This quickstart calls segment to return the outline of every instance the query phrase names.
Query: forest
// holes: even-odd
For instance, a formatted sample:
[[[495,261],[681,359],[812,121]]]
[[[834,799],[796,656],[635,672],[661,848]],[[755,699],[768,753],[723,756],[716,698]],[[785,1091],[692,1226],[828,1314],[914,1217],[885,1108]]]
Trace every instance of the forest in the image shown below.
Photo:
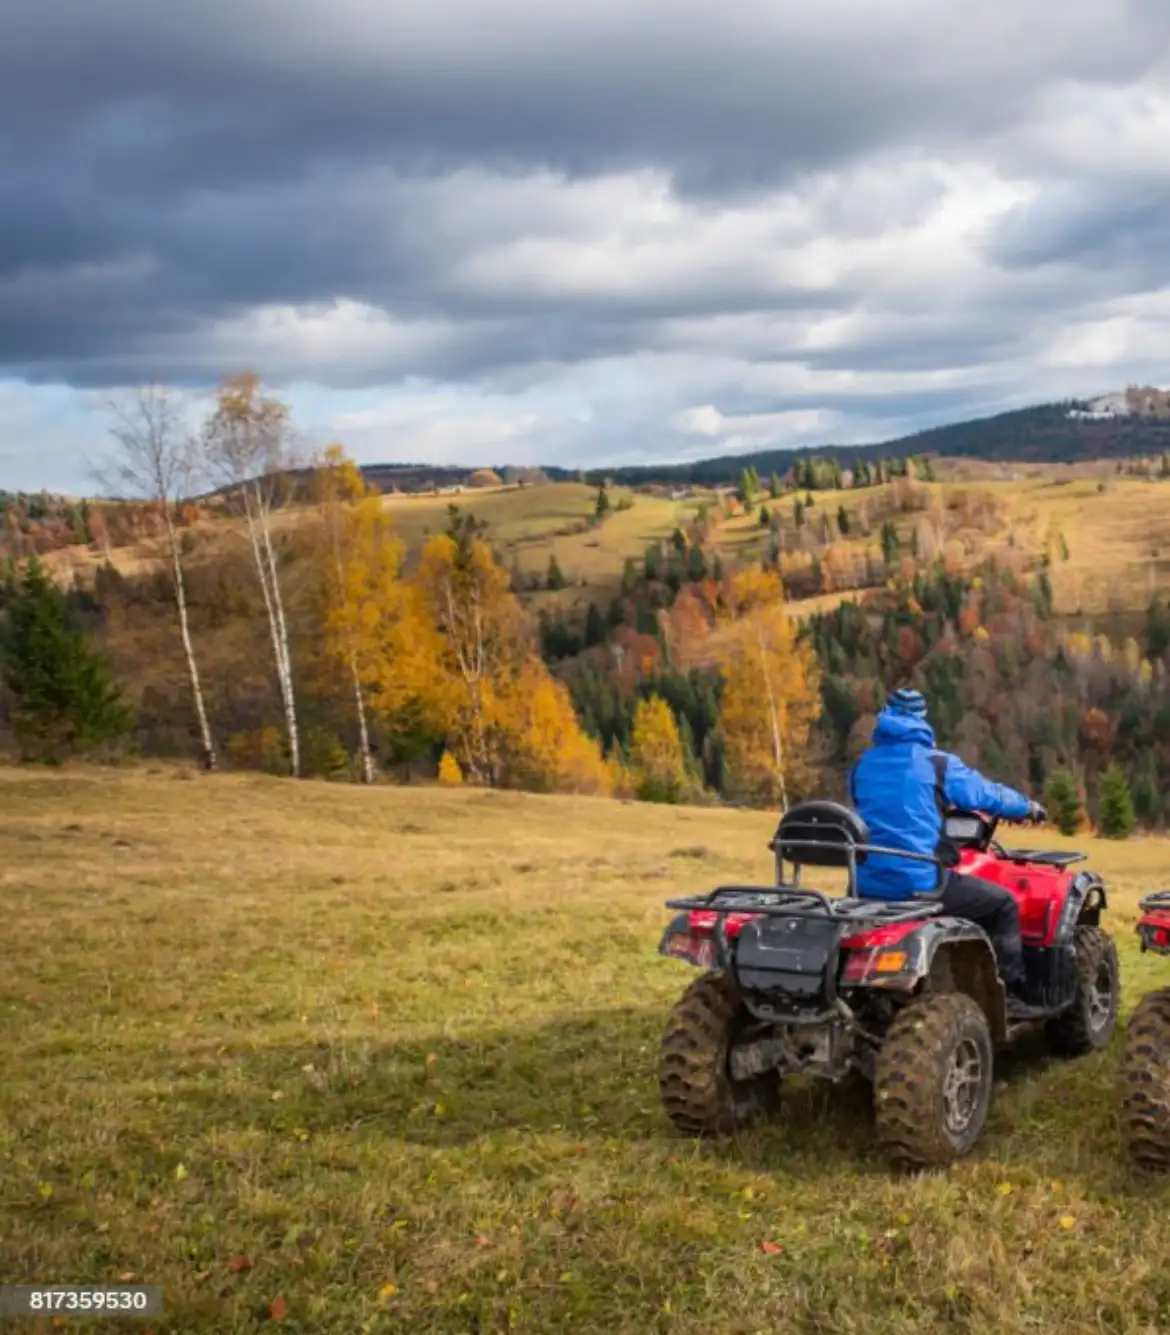
[[[872,462],[847,475],[835,459],[805,456],[782,476],[741,469],[735,494],[700,506],[691,524],[627,560],[609,604],[551,604],[533,614],[522,598],[532,579],[509,567],[471,502],[448,505],[444,527],[408,553],[378,492],[337,445],[288,482],[287,410],[250,375],[229,378],[195,438],[181,430],[166,391],[143,392],[117,427],[127,503],[2,497],[9,541],[0,604],[0,719],[14,754],[53,763],[75,754],[197,756],[207,769],[232,766],[370,782],[380,778],[613,795],[659,801],[778,805],[814,793],[839,795],[889,690],[912,683],[928,694],[939,741],[994,777],[1051,800],[1070,830],[1089,822],[1117,833],[1165,824],[1170,757],[1170,609],[1154,597],[1141,632],[1114,642],[1053,614],[1052,577],[1070,550],[1062,532],[1042,552],[990,557],[956,543],[952,523],[1004,526],[993,500],[969,493],[948,511],[929,490],[930,458]],[[758,559],[725,562],[710,540],[720,509],[756,515],[769,540]],[[40,554],[71,538],[107,553],[90,588],[50,577]],[[108,561],[109,546],[134,539],[149,556],[129,575]],[[860,506],[816,507],[816,491],[868,488]],[[791,599],[849,589],[836,605],[794,616]],[[238,534],[236,548],[208,547],[208,513]],[[600,531],[617,509],[600,483],[591,523]],[[842,541],[860,526],[877,540],[872,555]],[[565,584],[554,553],[541,584],[554,591]],[[195,478],[215,477],[215,492],[196,501]],[[172,641],[168,657],[156,649],[162,625]]]

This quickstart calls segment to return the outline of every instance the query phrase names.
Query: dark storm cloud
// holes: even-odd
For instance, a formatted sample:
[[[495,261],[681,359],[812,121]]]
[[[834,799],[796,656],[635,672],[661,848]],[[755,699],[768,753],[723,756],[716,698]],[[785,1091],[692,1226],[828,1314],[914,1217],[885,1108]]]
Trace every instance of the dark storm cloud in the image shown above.
[[[492,0],[208,0],[196,7],[137,0],[0,0],[0,376],[98,387],[156,375],[201,385],[246,359],[273,376],[350,389],[414,377],[525,394],[565,368],[637,366],[647,413],[590,428],[619,440],[653,431],[653,416],[709,398],[823,408],[898,421],[984,401],[1006,389],[929,382],[930,374],[1026,363],[1067,311],[1170,283],[1166,153],[1140,173],[1080,161],[1052,108],[1143,85],[1166,94],[1170,7],[1161,0],[996,0],[960,11],[932,0],[743,0],[722,4],[689,0]],[[961,174],[990,164],[989,179],[1042,186],[969,246],[926,224],[951,208],[977,216],[981,186]],[[757,388],[792,365],[808,372],[797,388]]]
[[[1003,221],[990,247],[990,255],[1001,265],[1025,269],[1048,265],[1075,265],[1090,269],[1105,268],[1129,274],[1141,287],[1156,287],[1170,282],[1170,181],[1119,188],[1079,182],[1058,186],[1042,193],[1033,205],[1015,210]]]

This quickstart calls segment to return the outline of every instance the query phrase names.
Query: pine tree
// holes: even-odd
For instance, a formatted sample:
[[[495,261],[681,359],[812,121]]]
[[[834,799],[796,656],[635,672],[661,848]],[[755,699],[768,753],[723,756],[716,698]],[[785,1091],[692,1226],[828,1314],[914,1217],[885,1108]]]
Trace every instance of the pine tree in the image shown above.
[[[769,491],[770,498],[774,500],[779,499],[781,495],[781,481],[778,475],[773,473],[770,480]]]
[[[892,521],[888,520],[883,523],[881,531],[881,546],[883,558],[887,565],[891,565],[900,552],[900,545],[896,529]]]
[[[1162,794],[1159,782],[1157,764],[1152,752],[1146,750],[1133,780],[1132,791],[1135,814],[1144,826],[1153,827],[1159,824],[1162,816]]]
[[[695,582],[705,579],[707,574],[707,562],[701,546],[693,546],[688,550],[686,571],[688,580]]]
[[[102,662],[71,615],[65,596],[50,580],[36,557],[31,559],[22,580],[11,578],[5,591],[6,621],[0,634],[0,675],[13,698],[12,724],[25,758],[57,762],[63,751],[85,751],[122,737],[132,726],[132,716]]]
[[[605,641],[606,634],[606,623],[596,603],[590,601],[585,620],[584,635],[585,647],[592,647]]]
[[[608,516],[612,508],[611,502],[604,484],[599,487],[596,499],[594,512],[596,521],[600,523]]]
[[[1067,836],[1074,835],[1080,827],[1082,811],[1077,781],[1071,771],[1062,767],[1051,772],[1046,779],[1044,790],[1045,802],[1050,818],[1061,833]]]
[[[551,553],[549,560],[546,581],[547,588],[554,591],[565,588],[566,581],[558,562],[555,553]]]
[[[842,536],[848,536],[850,529],[850,523],[848,513],[843,503],[839,507],[837,519],[838,528]]]
[[[1137,823],[1132,798],[1124,772],[1118,764],[1114,763],[1109,766],[1102,777],[1100,793],[1100,832],[1104,838],[1125,839],[1132,833]]]
[[[805,515],[803,502],[799,498],[795,501],[794,510],[794,519],[795,525],[798,529],[803,527]]]

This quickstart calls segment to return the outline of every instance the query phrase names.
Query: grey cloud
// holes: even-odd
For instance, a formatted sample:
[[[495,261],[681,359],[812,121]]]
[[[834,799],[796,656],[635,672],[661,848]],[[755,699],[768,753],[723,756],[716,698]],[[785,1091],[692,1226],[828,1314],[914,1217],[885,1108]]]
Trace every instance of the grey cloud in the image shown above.
[[[1044,191],[1034,204],[1015,210],[1004,221],[990,245],[989,253],[997,262],[1008,267],[1024,269],[1059,264],[1128,271],[1140,286],[1158,286],[1170,281],[1170,178],[1158,187],[1145,183],[1130,187],[1101,183],[1061,183]]]
[[[688,370],[646,389],[645,413],[608,418],[573,440],[638,449],[666,413],[705,390],[728,411],[739,401],[849,409],[862,421],[980,407],[979,389],[926,389],[912,401],[870,387],[883,375],[987,366],[986,384],[1004,385],[1066,311],[1170,282],[1170,214],[1158,184],[1113,174],[1107,193],[1031,145],[1027,159],[1012,146],[1055,89],[1077,80],[1087,91],[1167,78],[1156,64],[1170,45],[1170,9],[1160,0],[993,0],[962,14],[928,0],[865,0],[606,3],[448,0],[213,0],[187,7],[139,0],[0,0],[0,374],[95,387],[156,375],[202,385],[244,354],[251,311],[358,301],[427,336],[357,340],[312,367],[316,380],[343,390],[411,377],[519,391],[577,366],[679,356]],[[763,264],[823,241],[861,241],[915,226],[945,195],[947,164],[983,161],[1049,177],[1039,199],[990,233],[982,257],[999,270],[954,300],[912,274],[885,283],[846,265],[829,281]],[[678,253],[653,272],[604,200],[571,193],[621,171],[659,171],[690,213],[670,239]],[[709,218],[758,208],[787,190],[794,205],[748,243],[732,229],[687,249]],[[772,397],[746,391],[744,368],[799,364],[814,377],[806,394]],[[819,346],[802,336],[827,314],[864,314],[856,332]],[[271,376],[306,375],[305,363],[269,348]],[[650,217],[635,240],[660,242],[671,224]],[[560,193],[537,188],[545,170],[564,174]],[[857,372],[855,387],[837,392],[833,373]],[[592,280],[575,278],[575,263],[599,263]],[[536,256],[508,249],[526,239]]]

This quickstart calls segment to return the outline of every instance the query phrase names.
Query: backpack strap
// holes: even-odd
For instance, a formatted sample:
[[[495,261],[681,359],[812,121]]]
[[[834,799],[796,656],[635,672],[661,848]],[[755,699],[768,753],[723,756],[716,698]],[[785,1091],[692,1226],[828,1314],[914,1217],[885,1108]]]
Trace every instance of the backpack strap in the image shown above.
[[[930,758],[935,779],[934,788],[935,799],[940,813],[944,817],[954,808],[945,795],[945,781],[949,758],[946,753],[935,751]]]
[[[936,846],[936,854],[943,863],[944,868],[953,868],[958,864],[960,857],[958,848],[945,836],[945,820],[948,814],[955,809],[945,795],[945,780],[949,757],[945,753],[936,751],[931,754],[930,759],[934,775],[934,795],[940,818],[939,840]]]

